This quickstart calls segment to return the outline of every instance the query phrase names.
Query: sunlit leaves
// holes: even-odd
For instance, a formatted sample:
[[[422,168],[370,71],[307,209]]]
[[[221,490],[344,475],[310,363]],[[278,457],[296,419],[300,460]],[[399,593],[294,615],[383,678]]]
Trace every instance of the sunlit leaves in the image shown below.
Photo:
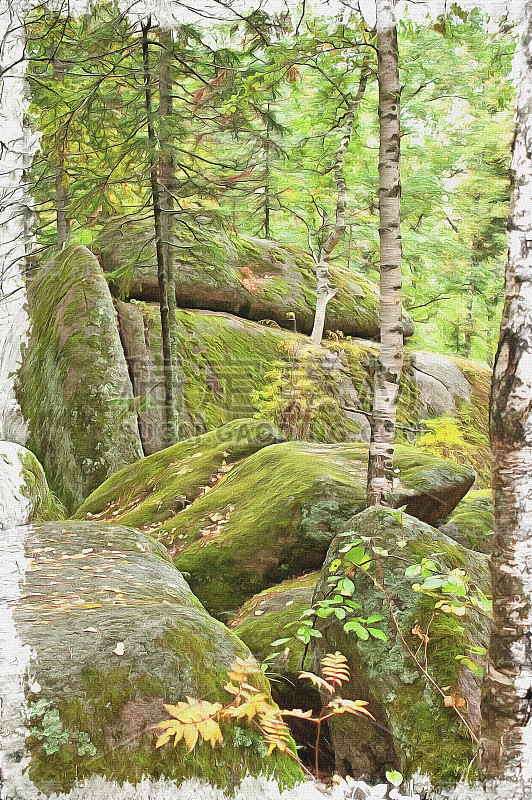
[[[205,741],[209,742],[213,748],[222,741],[222,734],[216,718],[222,708],[221,703],[210,703],[206,701],[187,697],[185,702],[180,702],[175,705],[165,705],[165,709],[172,715],[173,719],[164,721],[153,727],[165,731],[159,737],[156,743],[157,748],[161,747],[174,737],[174,746],[183,738],[190,752],[196,744],[199,736]]]

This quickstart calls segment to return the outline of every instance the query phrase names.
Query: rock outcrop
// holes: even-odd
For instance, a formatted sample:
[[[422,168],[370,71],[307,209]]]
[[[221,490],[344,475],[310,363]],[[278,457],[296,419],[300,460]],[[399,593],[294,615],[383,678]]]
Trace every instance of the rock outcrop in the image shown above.
[[[182,387],[179,410],[181,436],[185,437],[211,430],[235,418],[259,415],[280,425],[288,438],[299,438],[326,443],[369,440],[369,419],[373,397],[372,368],[378,345],[366,340],[356,339],[324,340],[321,346],[312,345],[307,337],[273,326],[265,326],[223,313],[177,310],[177,331]],[[489,459],[487,407],[491,375],[488,366],[463,359],[406,350],[398,412],[398,438],[412,444],[423,435],[423,421],[435,419],[437,444],[432,451],[474,466],[481,486],[489,485]],[[161,347],[159,312],[154,304],[116,302],[121,337],[133,382],[135,396],[139,397],[139,423],[145,453],[155,452],[163,446]],[[453,446],[449,449],[446,423],[453,423]]]
[[[51,487],[71,510],[76,508],[85,497],[111,474],[142,457],[142,453],[128,369],[119,339],[111,297],[101,269],[94,255],[84,247],[77,245],[66,249],[36,271],[28,286],[28,302],[31,321],[31,334],[25,349],[18,381],[18,396],[24,417],[29,425],[28,446],[43,465]]]
[[[178,443],[121,470],[112,476],[90,495],[76,512],[73,518],[115,522],[135,527],[147,532],[155,533],[166,521],[174,519],[177,514],[210,489],[238,462],[266,446],[284,441],[284,437],[276,428],[266,421],[243,419],[228,424],[201,436]]]
[[[212,614],[223,615],[233,611],[252,595],[284,579],[321,566],[330,543],[348,519],[365,507],[365,482],[368,448],[364,443],[326,445],[298,442],[267,444],[282,437],[267,423],[245,420],[229,424],[210,434],[173,446],[119,472],[92,494],[74,516],[135,525],[161,540],[176,558],[176,565],[190,575],[191,586]],[[474,482],[474,474],[466,467],[427,455],[407,446],[397,446],[394,464],[396,470],[395,503],[431,525],[443,522]]]
[[[341,651],[348,659],[352,680],[341,689],[345,698],[366,700],[377,724],[362,716],[343,715],[329,720],[337,768],[342,774],[383,776],[385,769],[398,768],[407,776],[418,770],[433,776],[434,783],[457,780],[477,752],[466,727],[455,712],[460,711],[475,734],[480,726],[480,678],[478,674],[482,658],[475,649],[488,647],[490,620],[474,606],[472,599],[490,591],[488,557],[465,548],[417,519],[381,507],[368,509],[347,524],[347,533],[339,535],[332,543],[318,581],[313,600],[314,605],[333,596],[331,580],[348,578],[353,588],[343,592],[359,605],[354,609],[344,605],[347,615],[338,619],[334,613],[316,620],[323,637],[313,643],[315,661],[325,652]],[[439,576],[448,576],[451,584],[455,569],[456,592],[439,588],[420,590],[424,577],[404,574],[409,565],[417,565],[428,558],[427,576],[432,576],[434,586],[440,587]],[[354,629],[346,633],[343,626],[353,619],[370,620],[386,637],[386,642],[367,633],[360,638]],[[361,559],[350,559],[349,553],[363,546],[370,560],[363,569],[352,565]],[[458,611],[453,614],[444,603],[438,604],[440,596]],[[431,682],[422,674],[421,665],[430,674]]]
[[[175,234],[173,244],[175,267],[177,304],[184,308],[195,308],[226,312],[254,321],[271,320],[283,327],[297,326],[298,331],[309,334],[312,329],[316,297],[316,267],[311,257],[302,250],[276,242],[227,232],[210,226],[193,230],[191,226],[181,225]],[[156,302],[159,296],[153,230],[145,224],[130,222],[125,224],[111,222],[99,232],[96,247],[104,270],[108,272],[111,288],[118,297]],[[378,309],[378,288],[363,275],[331,264],[331,278],[338,291],[327,307],[326,328],[347,335],[375,338],[379,336]],[[413,335],[413,322],[405,315],[405,335]]]
[[[6,692],[3,697],[3,719],[12,722],[12,737],[3,755],[5,790],[16,796],[17,782],[29,782],[45,793],[65,791],[94,774],[137,784],[143,777],[182,779],[193,776],[225,788],[238,783],[245,775],[272,771],[282,784],[292,784],[302,776],[298,766],[287,755],[274,755],[265,762],[262,737],[241,721],[225,730],[224,747],[213,750],[207,743],[189,752],[184,742],[155,749],[156,732],[151,727],[169,716],[162,703],[175,703],[189,696],[203,700],[229,702],[231,698],[223,688],[234,657],[248,658],[250,652],[230,631],[206,613],[162,547],[134,529],[88,522],[65,522],[13,528],[0,543],[4,565],[20,550],[20,599],[11,606],[8,616],[21,652],[27,651],[29,678],[18,674],[0,675],[0,683],[17,682],[26,689],[26,703]],[[250,679],[268,693],[268,684],[260,671]]]

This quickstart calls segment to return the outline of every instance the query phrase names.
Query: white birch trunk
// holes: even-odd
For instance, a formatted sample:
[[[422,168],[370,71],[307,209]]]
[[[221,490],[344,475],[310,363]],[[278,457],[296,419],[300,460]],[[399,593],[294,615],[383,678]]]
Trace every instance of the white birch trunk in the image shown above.
[[[400,177],[400,93],[397,34],[392,0],[377,0],[377,31],[380,141],[379,158],[380,258],[380,311],[381,341],[374,379],[374,397],[368,470],[368,505],[386,504],[392,488],[392,470],[398,395],[403,359],[403,333],[401,291]]]
[[[490,667],[485,681],[483,705],[483,749],[482,764],[485,773],[532,784],[532,442],[532,6],[528,2],[522,40],[523,54],[512,161],[513,185],[509,232],[509,253],[506,274],[506,293],[498,351],[494,371],[490,418],[493,465],[493,484],[495,511],[495,530],[492,570],[495,627],[490,646]]]
[[[351,140],[355,117],[366,88],[368,73],[364,66],[362,70],[357,94],[350,104],[346,116],[343,129],[343,135],[335,156],[334,177],[337,193],[337,201],[335,227],[320,250],[316,272],[317,300],[313,328],[310,339],[314,344],[320,344],[323,337],[327,304],[336,295],[336,290],[330,282],[329,260],[334,248],[340,243],[345,231],[345,216],[347,204],[347,188],[344,171],[345,158]]]

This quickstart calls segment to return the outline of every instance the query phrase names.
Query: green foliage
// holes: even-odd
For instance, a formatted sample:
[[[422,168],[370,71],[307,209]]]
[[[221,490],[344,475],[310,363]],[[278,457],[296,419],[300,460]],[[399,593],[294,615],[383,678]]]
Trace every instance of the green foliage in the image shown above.
[[[352,428],[342,410],[342,401],[340,388],[331,378],[331,371],[321,360],[323,355],[320,348],[309,346],[305,347],[298,341],[294,342],[286,341],[280,347],[280,358],[273,362],[271,370],[264,375],[264,388],[253,393],[252,398],[259,411],[257,417],[272,420],[289,439],[306,441],[313,440],[322,441],[329,429],[334,429],[336,441],[351,438]]]
[[[471,465],[476,471],[482,485],[489,484],[491,478],[489,442],[487,436],[467,423],[467,414],[463,413],[461,418],[440,417],[429,420],[424,420],[423,424],[426,432],[422,434],[417,443],[420,448],[426,452],[446,458],[460,464]]]

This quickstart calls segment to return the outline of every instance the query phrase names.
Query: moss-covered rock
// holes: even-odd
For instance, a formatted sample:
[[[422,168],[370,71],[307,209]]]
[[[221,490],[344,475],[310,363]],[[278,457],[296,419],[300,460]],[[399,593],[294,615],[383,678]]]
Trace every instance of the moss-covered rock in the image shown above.
[[[251,320],[273,320],[283,327],[292,327],[294,318],[299,332],[311,333],[316,301],[316,267],[311,257],[297,248],[267,240],[239,235],[210,227],[196,230],[177,222],[173,251],[175,262],[177,304],[183,307],[229,312]],[[152,301],[158,300],[158,288],[153,230],[144,223],[108,223],[98,234],[96,245],[102,265],[109,274],[110,287],[117,296]],[[378,311],[379,304],[377,287],[363,275],[331,264],[331,277],[338,291],[327,307],[326,329],[374,339],[379,336]],[[405,316],[405,335],[413,335],[413,324],[410,318]]]
[[[228,314],[179,310],[177,314],[177,331],[183,389],[179,408],[181,437],[185,437],[211,430],[235,418],[258,415],[279,425],[288,438],[328,443],[369,439],[369,420],[373,399],[372,373],[378,345],[367,340],[353,339],[328,339],[319,346],[312,345],[307,337],[280,328],[249,322]],[[467,360],[407,351],[401,383],[397,421],[399,441],[415,444],[426,434],[425,421],[435,419],[435,436],[427,451],[474,467],[480,486],[489,485],[488,407],[490,375],[488,367]],[[161,338],[158,308],[154,304],[116,302],[120,328],[136,396],[140,398],[139,420],[145,453],[161,448],[162,410]]]
[[[89,496],[75,514],[74,518],[104,521],[129,525],[145,531],[155,530],[193,502],[199,495],[209,490],[239,461],[266,446],[283,441],[283,435],[268,422],[250,419],[235,421],[207,434],[176,444],[123,469],[108,479]]]
[[[492,547],[492,540],[494,529],[492,491],[488,490],[469,491],[453,512],[445,525],[441,527],[442,532],[464,546],[483,553],[490,554]]]
[[[51,487],[70,509],[77,507],[83,499],[117,469],[140,458],[142,454],[128,370],[117,331],[112,302],[103,274],[95,257],[84,246],[72,246],[37,270],[28,287],[28,303],[32,326],[18,381],[18,398],[30,431],[28,445],[43,465]]]
[[[208,744],[198,744],[191,753],[182,741],[174,750],[172,743],[155,750],[156,733],[151,727],[169,716],[162,703],[175,703],[189,696],[214,702],[231,700],[223,688],[229,666],[237,656],[247,658],[250,652],[233,633],[208,615],[175,568],[162,547],[132,528],[71,521],[17,529],[29,563],[14,614],[15,631],[22,645],[30,646],[36,657],[31,669],[31,686],[27,685],[27,708],[29,735],[24,745],[31,755],[27,776],[44,792],[67,790],[92,774],[135,783],[144,776],[180,779],[193,776],[227,788],[246,775],[272,770],[282,783],[292,783],[302,776],[296,764],[285,755],[263,760],[263,743],[255,732],[239,722],[240,738],[235,735],[236,728],[224,728],[224,746],[213,751]],[[258,673],[251,679],[268,693],[267,680]]]
[[[288,442],[265,448],[246,459],[221,480],[212,490],[157,529],[156,534],[175,554],[178,568],[190,573],[191,586],[212,614],[221,615],[231,612],[252,595],[286,578],[320,567],[331,541],[349,517],[365,507],[368,446],[362,443],[347,445],[320,445],[298,442]],[[413,448],[402,446],[397,448],[395,462],[397,473],[396,503],[429,522],[440,520],[452,510],[473,483],[474,474],[465,467],[420,453]]]
[[[0,531],[19,525],[37,521],[57,519],[63,515],[61,505],[49,489],[44,471],[34,454],[21,445],[10,442],[0,442]]]
[[[356,776],[368,774],[381,778],[386,769],[398,768],[407,776],[418,770],[431,775],[435,782],[455,782],[468,766],[476,751],[467,729],[460,721],[454,708],[445,705],[442,694],[455,703],[473,731],[478,731],[480,720],[480,679],[465,662],[477,663],[480,657],[472,648],[486,647],[489,637],[489,620],[460,595],[455,596],[467,606],[465,616],[449,613],[435,607],[439,598],[412,589],[414,583],[423,584],[423,577],[406,577],[405,568],[419,563],[425,558],[432,561],[431,575],[448,574],[453,570],[461,570],[459,577],[470,583],[472,593],[489,591],[489,570],[486,556],[466,549],[435,529],[413,518],[382,507],[372,507],[353,518],[331,546],[315,590],[314,607],[321,601],[335,596],[331,580],[349,578],[351,585],[341,585],[345,595],[350,593],[361,608],[351,610],[341,602],[348,615],[340,621],[334,614],[316,621],[324,639],[315,640],[313,655],[316,661],[326,652],[341,651],[348,659],[352,679],[341,691],[347,698],[366,700],[377,724],[362,716],[343,715],[329,720],[338,771]],[[386,634],[386,642],[367,634],[358,639],[355,630],[345,633],[344,624],[354,618],[368,619],[373,616],[373,627]],[[372,560],[365,570],[352,565],[363,562],[357,555],[351,561],[348,552],[361,547]],[[428,673],[443,691],[441,695],[422,674],[414,659],[425,666],[425,645]],[[396,623],[400,630],[403,643],[397,633]]]
[[[281,694],[285,690],[291,692],[298,674],[302,667],[305,645],[294,636],[300,626],[303,612],[311,607],[313,595],[319,572],[315,571],[303,576],[284,581],[255,595],[246,602],[228,624],[248,646],[254,655],[261,661],[275,652],[283,651],[270,663],[269,669],[291,682],[291,686],[284,681],[276,682],[276,688]],[[286,638],[290,639],[286,646],[271,647],[272,642]]]

